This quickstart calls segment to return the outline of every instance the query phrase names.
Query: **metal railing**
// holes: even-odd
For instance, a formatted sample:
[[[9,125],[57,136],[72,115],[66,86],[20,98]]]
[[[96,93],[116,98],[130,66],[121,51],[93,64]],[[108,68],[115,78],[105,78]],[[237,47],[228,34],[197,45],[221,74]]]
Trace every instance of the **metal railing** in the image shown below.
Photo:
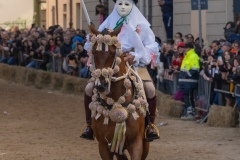
[[[200,123],[202,123],[207,119],[209,110],[211,106],[210,102],[211,96],[211,92],[212,82],[204,80],[202,76],[200,76],[198,82],[197,98],[196,107],[197,110],[202,111],[206,114],[205,115],[202,119]]]

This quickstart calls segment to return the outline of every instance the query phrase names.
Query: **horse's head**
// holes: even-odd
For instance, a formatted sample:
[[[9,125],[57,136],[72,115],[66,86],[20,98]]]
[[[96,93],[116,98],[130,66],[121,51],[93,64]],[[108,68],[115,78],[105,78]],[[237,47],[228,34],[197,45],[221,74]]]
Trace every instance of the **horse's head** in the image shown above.
[[[125,69],[124,63],[120,63],[123,61],[123,55],[121,51],[121,45],[118,40],[117,37],[121,30],[121,27],[120,27],[112,32],[109,32],[109,31],[105,29],[104,31],[100,32],[96,30],[94,26],[89,26],[89,28],[92,34],[91,35],[91,42],[90,44],[92,48],[90,53],[92,60],[91,73],[92,71],[92,80],[94,81],[98,91],[102,93],[106,91],[107,95],[110,91],[110,85],[113,75],[115,76],[119,76],[123,74]]]

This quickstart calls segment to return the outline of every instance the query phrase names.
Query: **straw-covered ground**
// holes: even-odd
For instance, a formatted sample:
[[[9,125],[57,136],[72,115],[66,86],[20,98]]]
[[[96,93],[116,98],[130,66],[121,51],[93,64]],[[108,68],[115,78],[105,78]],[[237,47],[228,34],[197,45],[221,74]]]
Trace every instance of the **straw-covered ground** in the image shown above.
[[[80,133],[84,123],[83,95],[75,95],[44,89],[36,89],[36,87],[26,86],[0,79],[0,159],[3,160],[96,160],[100,159],[97,146],[97,141],[87,141],[79,138]],[[167,121],[168,125],[159,127],[161,134],[161,140],[152,141],[148,160],[239,160],[240,154],[240,128],[218,128],[210,127],[205,124],[198,124],[195,122],[185,122],[178,119],[163,117],[161,116],[156,119],[156,124]]]

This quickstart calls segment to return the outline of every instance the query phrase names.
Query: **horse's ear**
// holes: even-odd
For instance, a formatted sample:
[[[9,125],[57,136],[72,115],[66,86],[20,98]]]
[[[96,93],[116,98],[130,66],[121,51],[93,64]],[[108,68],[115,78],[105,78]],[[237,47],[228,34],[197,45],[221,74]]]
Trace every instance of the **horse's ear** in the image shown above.
[[[121,31],[122,25],[120,26],[112,32],[109,34],[112,36],[117,36]]]
[[[92,24],[88,26],[91,33],[92,33],[96,35],[98,35],[100,32],[96,29],[94,25],[93,26]]]

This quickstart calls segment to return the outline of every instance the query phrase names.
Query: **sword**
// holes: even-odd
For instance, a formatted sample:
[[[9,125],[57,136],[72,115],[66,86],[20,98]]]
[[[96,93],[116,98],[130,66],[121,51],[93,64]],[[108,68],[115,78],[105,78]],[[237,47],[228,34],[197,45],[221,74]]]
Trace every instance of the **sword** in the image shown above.
[[[87,11],[84,1],[85,0],[80,0],[81,2],[82,8],[86,18],[88,25],[92,25],[91,24],[88,12]]]

